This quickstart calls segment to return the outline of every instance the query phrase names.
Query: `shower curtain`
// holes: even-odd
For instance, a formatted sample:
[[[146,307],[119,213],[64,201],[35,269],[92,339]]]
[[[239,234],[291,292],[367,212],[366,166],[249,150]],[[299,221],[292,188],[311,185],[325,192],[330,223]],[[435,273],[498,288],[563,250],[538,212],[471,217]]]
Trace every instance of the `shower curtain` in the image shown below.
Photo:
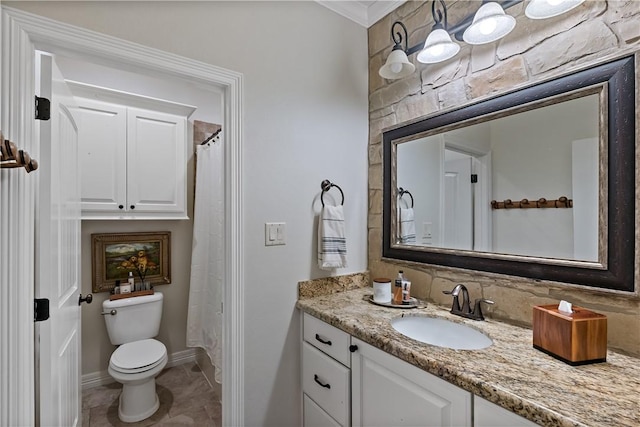
[[[222,306],[224,271],[224,162],[222,139],[206,144],[197,146],[196,155],[196,182],[190,288],[187,327],[187,347],[203,347],[215,368],[215,381],[221,384],[222,332]]]

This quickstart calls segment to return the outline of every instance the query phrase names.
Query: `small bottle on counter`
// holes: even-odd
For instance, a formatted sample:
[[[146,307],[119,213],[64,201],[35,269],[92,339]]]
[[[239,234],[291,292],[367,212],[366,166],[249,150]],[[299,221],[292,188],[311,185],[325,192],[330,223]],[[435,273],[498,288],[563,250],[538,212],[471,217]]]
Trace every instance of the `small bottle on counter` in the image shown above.
[[[410,293],[411,282],[407,280],[404,280],[402,284],[402,304],[406,304],[404,305],[410,304],[411,300]]]
[[[403,301],[403,282],[405,281],[402,269],[401,271],[400,269],[394,283],[393,296],[393,304],[397,305],[401,305]]]

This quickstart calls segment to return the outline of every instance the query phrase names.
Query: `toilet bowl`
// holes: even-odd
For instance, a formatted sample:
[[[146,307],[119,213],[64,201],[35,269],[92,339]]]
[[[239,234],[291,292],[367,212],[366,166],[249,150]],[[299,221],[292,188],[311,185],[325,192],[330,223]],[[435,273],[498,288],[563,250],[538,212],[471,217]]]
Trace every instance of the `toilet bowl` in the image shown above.
[[[147,339],[121,345],[111,356],[108,371],[112,378],[123,385],[122,392],[120,396],[118,414],[121,421],[126,422],[136,422],[146,419],[156,412],[160,404],[156,391],[155,378],[167,364],[168,358],[165,345],[155,339]]]
[[[110,357],[108,372],[114,380],[122,384],[123,388],[120,396],[118,414],[122,422],[136,422],[148,418],[158,410],[160,404],[156,391],[155,378],[167,364],[168,358],[164,343],[152,338],[158,335],[161,316],[163,295],[157,291],[155,294],[114,300],[103,301],[103,313],[111,343],[119,346]]]

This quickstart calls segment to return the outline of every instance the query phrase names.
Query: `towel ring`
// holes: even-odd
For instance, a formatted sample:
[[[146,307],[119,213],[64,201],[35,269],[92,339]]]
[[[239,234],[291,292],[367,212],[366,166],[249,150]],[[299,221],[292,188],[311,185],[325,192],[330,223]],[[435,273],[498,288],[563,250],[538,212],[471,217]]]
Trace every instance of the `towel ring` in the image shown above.
[[[400,186],[398,190],[399,192],[399,197],[401,200],[404,194],[408,194],[411,200],[411,208],[415,207],[414,206],[414,200],[412,194],[407,190],[405,190],[401,187]]]
[[[340,191],[342,198],[341,206],[342,205],[344,205],[344,194],[341,188],[337,185],[333,183],[332,183],[328,180],[323,180],[321,184],[322,193],[321,194],[321,198],[322,206],[324,207],[325,205],[323,200],[323,196],[325,192],[330,191],[331,187],[335,187]]]

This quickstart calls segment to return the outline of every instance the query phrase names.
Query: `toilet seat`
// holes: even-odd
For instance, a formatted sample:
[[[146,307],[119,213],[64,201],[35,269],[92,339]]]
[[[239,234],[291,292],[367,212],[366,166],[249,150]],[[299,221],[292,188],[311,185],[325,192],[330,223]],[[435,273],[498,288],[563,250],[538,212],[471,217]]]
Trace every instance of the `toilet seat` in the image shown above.
[[[126,374],[132,374],[144,372],[154,368],[166,360],[166,348],[164,344],[154,339],[146,339],[129,343],[123,344],[115,350],[110,359],[110,367],[115,371]]]

